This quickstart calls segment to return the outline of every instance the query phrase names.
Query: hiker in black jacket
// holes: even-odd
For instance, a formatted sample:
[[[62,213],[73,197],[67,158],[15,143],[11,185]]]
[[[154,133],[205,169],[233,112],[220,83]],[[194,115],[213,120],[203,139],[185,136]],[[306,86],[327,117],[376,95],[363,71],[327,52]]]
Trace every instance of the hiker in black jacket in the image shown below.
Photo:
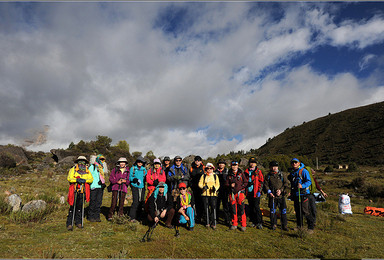
[[[270,213],[271,229],[274,230],[277,228],[277,222],[276,209],[279,208],[280,210],[282,229],[287,232],[287,222],[286,207],[287,209],[285,197],[288,192],[289,194],[288,186],[289,188],[289,182],[286,176],[279,170],[279,166],[277,161],[272,161],[269,165],[270,171],[267,175],[264,180],[264,188],[266,193],[268,194],[269,202]]]
[[[173,207],[173,200],[172,196],[168,192],[168,187],[164,182],[160,182],[148,200],[148,211],[149,211],[148,215],[149,225],[152,226],[156,221],[156,223],[160,220],[165,220],[165,226],[169,228],[173,228],[172,221],[175,213],[175,209]]]

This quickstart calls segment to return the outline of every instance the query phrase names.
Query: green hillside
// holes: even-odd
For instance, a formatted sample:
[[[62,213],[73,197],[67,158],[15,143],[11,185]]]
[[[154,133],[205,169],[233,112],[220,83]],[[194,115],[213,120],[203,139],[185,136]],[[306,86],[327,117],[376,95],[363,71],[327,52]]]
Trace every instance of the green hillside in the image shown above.
[[[384,102],[369,105],[346,110],[335,114],[328,115],[286,130],[282,133],[270,140],[258,149],[259,155],[282,154],[294,154],[305,155],[309,158],[314,159],[318,157],[320,162],[333,164],[338,163],[348,163],[353,162],[367,165],[384,164]]]

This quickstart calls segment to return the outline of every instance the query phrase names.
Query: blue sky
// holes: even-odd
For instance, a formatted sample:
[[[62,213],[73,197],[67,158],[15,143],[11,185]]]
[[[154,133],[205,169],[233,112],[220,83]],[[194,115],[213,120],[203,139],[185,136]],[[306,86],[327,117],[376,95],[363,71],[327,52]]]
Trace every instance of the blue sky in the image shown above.
[[[97,135],[108,135],[116,143],[120,140],[126,140],[133,151],[145,152],[152,150],[157,156],[198,154],[204,157],[240,150],[255,149],[264,144],[267,139],[280,133],[289,127],[350,108],[383,101],[384,97],[384,2],[116,2],[18,2],[0,2],[0,107],[3,112],[0,116],[0,144],[23,144],[26,138],[33,139],[39,131],[46,130],[46,139],[26,148],[47,151],[52,148],[67,148],[70,142],[94,140]]]

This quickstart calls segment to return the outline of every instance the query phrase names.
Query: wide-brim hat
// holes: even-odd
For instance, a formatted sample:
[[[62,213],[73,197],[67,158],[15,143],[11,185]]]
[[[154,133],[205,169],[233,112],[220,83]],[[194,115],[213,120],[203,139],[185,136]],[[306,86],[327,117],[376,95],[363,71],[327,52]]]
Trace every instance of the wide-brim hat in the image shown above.
[[[120,157],[118,161],[117,162],[118,165],[120,162],[126,162],[124,163],[128,164],[128,162],[126,158],[124,157]]]
[[[161,161],[158,159],[154,159],[153,164],[157,164],[155,163],[160,164],[161,164]]]
[[[135,162],[135,163],[140,162],[142,162],[144,165],[146,162],[142,156],[138,156]]]
[[[77,163],[77,162],[82,160],[89,164],[89,162],[85,156],[80,156],[73,162]]]
[[[165,156],[163,160],[163,162],[166,161],[171,161],[171,160],[169,156]]]
[[[213,168],[214,171],[215,169],[215,168],[213,164],[211,163],[207,163],[205,167],[205,168],[209,168],[209,167]]]

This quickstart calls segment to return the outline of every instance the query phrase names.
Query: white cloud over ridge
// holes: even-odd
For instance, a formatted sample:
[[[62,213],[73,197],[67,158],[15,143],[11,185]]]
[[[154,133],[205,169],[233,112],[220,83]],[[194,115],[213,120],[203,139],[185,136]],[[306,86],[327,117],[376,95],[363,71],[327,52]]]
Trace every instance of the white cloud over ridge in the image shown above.
[[[21,4],[0,3],[0,15],[6,11],[13,14],[1,19],[5,27],[0,27],[0,87],[1,109],[6,112],[0,115],[0,140],[3,144],[19,142],[29,130],[49,125],[50,130],[47,144],[32,149],[66,148],[71,141],[90,140],[99,135],[108,135],[115,142],[126,139],[132,151],[152,151],[158,156],[199,154],[204,157],[240,150],[256,149],[269,138],[294,125],[345,109],[384,100],[383,86],[365,86],[368,82],[351,72],[340,72],[335,75],[329,75],[312,67],[310,61],[291,66],[290,61],[307,54],[324,45],[362,49],[384,41],[384,18],[378,14],[360,21],[348,19],[340,23],[333,22],[335,15],[322,5],[283,5],[278,19],[271,19],[272,13],[268,5],[253,5],[245,3],[129,3],[40,3],[33,5],[31,17],[26,16]],[[173,16],[175,20],[171,23],[165,19]]]

